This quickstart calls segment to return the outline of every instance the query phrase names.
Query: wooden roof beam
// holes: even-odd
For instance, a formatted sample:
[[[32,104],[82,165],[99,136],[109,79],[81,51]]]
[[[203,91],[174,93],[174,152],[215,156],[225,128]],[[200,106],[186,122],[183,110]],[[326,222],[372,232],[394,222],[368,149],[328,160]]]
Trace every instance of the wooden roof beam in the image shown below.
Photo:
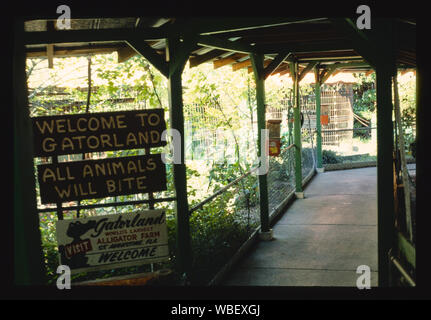
[[[316,61],[317,62],[312,62],[307,65],[301,72],[298,76],[298,82],[302,80],[306,74],[310,71],[316,66],[318,62]]]
[[[108,54],[122,49],[125,47],[108,47],[86,48],[80,48],[78,49],[58,49],[54,48],[53,55],[55,57],[81,56],[91,54]],[[26,53],[27,58],[47,57],[47,50],[40,51],[32,50],[27,50]]]
[[[249,71],[250,69],[248,68],[252,68],[252,64],[251,59],[247,59],[247,60],[233,64],[232,66],[232,70],[235,71],[247,67]],[[265,68],[273,61],[269,59],[268,60],[264,60],[263,64],[264,68]]]
[[[211,47],[222,50],[228,51],[232,51],[240,53],[247,54],[254,52],[255,48],[249,44],[236,40],[237,41],[232,41],[225,39],[219,38],[212,36],[199,36],[197,40],[198,45]]]
[[[121,41],[124,41],[128,39],[149,40],[154,40],[166,38],[167,34],[164,27],[154,28],[146,27],[148,28],[135,28],[101,29],[79,30],[46,31],[30,32],[24,32],[24,44],[49,44],[62,43],[85,42]]]
[[[169,75],[169,68],[168,64],[165,60],[164,56],[159,54],[148,44],[144,40],[138,41],[130,39],[126,42],[128,42],[129,46],[135,50],[135,51],[143,56],[157,69],[166,77],[170,76]]]
[[[216,49],[214,49],[204,54],[195,56],[196,57],[190,57],[189,59],[190,67],[195,67],[203,63],[208,62],[215,59],[222,54],[226,52],[227,51]]]
[[[311,19],[297,18],[277,18],[271,17],[267,18],[263,17],[241,18],[236,17],[232,18],[226,18],[221,20],[215,17],[212,22],[212,18],[204,17],[199,22],[196,18],[193,22],[193,26],[201,35],[209,35],[241,31],[273,27],[285,25],[302,22],[306,22],[309,23],[324,20],[327,18],[315,18]]]
[[[269,63],[267,67],[265,67],[263,75],[264,79],[268,78],[283,62],[290,54],[289,52],[283,52],[281,53],[280,53]]]
[[[252,64],[250,59],[247,59],[247,60],[240,62],[239,62],[232,64],[232,71],[236,71],[243,68],[251,66]]]
[[[224,58],[223,58],[213,61],[214,69],[216,69],[226,65],[232,64],[238,62],[236,61],[248,55],[244,54],[241,54],[237,53]]]

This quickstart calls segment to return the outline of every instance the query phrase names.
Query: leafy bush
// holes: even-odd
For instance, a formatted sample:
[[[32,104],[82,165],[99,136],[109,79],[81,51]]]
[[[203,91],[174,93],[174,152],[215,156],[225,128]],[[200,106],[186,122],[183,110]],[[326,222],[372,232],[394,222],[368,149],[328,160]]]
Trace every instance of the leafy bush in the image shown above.
[[[334,151],[330,150],[323,150],[322,153],[322,160],[323,164],[330,164],[341,163],[342,161],[340,157]]]

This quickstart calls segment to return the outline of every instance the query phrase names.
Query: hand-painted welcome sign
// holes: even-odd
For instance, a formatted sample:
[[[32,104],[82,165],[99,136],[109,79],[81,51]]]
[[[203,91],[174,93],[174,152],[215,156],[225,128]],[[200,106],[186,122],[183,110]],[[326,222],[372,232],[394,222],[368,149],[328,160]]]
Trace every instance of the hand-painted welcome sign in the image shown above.
[[[34,156],[43,157],[70,154],[157,147],[167,145],[161,138],[163,132],[166,128],[163,109],[139,110],[67,115],[36,117],[32,118],[34,141]],[[65,162],[40,165],[38,167],[38,179],[40,187],[41,202],[45,204],[116,196],[161,191],[166,190],[166,168],[159,153],[151,155]]]
[[[165,261],[169,259],[168,238],[165,210],[148,210],[131,213],[108,215],[86,218],[61,220],[57,221],[56,230],[61,264],[69,266],[73,272],[130,266]]]
[[[166,145],[165,141],[161,140],[161,134],[166,128],[163,109],[149,109],[147,110],[139,110],[82,114],[64,115],[36,117],[32,118],[34,141],[34,155],[38,157],[45,157],[57,155],[97,152],[112,150],[122,150],[157,147]]]

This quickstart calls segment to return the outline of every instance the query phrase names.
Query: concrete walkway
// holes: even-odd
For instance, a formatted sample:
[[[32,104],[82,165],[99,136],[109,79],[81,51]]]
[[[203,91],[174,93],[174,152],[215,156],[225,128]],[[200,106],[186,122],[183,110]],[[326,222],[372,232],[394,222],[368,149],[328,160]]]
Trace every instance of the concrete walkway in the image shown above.
[[[259,241],[254,248],[233,271],[223,284],[229,286],[341,286],[356,287],[356,281],[359,276],[356,272],[358,265],[368,265],[371,270],[371,286],[377,286],[377,172],[375,167],[349,170],[333,171],[317,174],[304,191],[305,199],[296,199],[273,228],[275,240],[267,242]]]

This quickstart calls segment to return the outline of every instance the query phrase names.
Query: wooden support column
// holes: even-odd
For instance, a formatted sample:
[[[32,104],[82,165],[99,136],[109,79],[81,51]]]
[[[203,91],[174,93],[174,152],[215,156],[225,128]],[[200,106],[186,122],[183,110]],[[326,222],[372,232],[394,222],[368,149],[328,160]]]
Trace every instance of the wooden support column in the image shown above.
[[[261,54],[250,54],[256,85],[257,120],[258,126],[258,157],[262,160],[261,147],[263,142],[261,130],[266,128],[266,123],[265,114],[266,110],[265,101],[265,96],[264,61],[264,56]],[[269,207],[268,194],[267,173],[258,175],[259,182],[260,204],[261,233],[266,233],[270,232],[269,223]]]
[[[172,129],[176,129],[180,134],[181,152],[181,164],[173,164],[173,177],[177,201],[176,204],[177,252],[177,261],[179,270],[184,276],[184,280],[188,279],[191,267],[192,257],[191,242],[189,220],[189,209],[188,202],[185,157],[184,128],[183,103],[182,94],[182,74],[188,55],[185,48],[180,44],[179,37],[173,36],[167,39],[167,58],[169,59],[168,78],[169,105],[170,113],[170,124]]]
[[[291,72],[293,81],[293,85],[294,105],[293,103],[294,111],[294,133],[295,155],[295,193],[298,198],[303,198],[302,181],[302,158],[301,154],[302,150],[301,135],[300,105],[298,73],[298,64],[295,60],[295,62],[291,62]]]
[[[16,285],[37,285],[46,284],[45,270],[39,225],[39,218],[36,205],[35,180],[33,157],[33,134],[28,105],[28,97],[26,75],[25,71],[26,61],[25,49],[23,41],[24,25],[23,21],[17,21],[15,25],[13,73],[13,127],[13,166],[14,184],[13,188],[14,206],[14,281]]]
[[[388,280],[389,262],[388,257],[388,253],[391,247],[394,234],[394,219],[393,168],[393,134],[392,111],[391,78],[393,74],[389,69],[383,66],[376,70],[377,115],[377,194],[378,216],[378,272],[379,270],[378,281],[379,287],[385,287],[389,285]]]
[[[389,264],[388,253],[390,249],[396,245],[396,235],[394,213],[394,200],[393,187],[394,179],[393,156],[394,134],[392,118],[393,111],[392,98],[392,77],[396,72],[394,46],[392,38],[393,34],[393,25],[387,20],[374,21],[375,27],[377,45],[376,56],[375,60],[377,61],[376,76],[377,116],[377,195],[378,217],[378,283],[379,287],[386,287],[390,285],[389,280]]]
[[[316,144],[317,162],[316,166],[318,172],[323,172],[322,151],[322,143],[321,120],[321,84],[322,86],[321,80],[319,76],[319,69],[316,65],[315,70],[315,90],[316,112]]]

